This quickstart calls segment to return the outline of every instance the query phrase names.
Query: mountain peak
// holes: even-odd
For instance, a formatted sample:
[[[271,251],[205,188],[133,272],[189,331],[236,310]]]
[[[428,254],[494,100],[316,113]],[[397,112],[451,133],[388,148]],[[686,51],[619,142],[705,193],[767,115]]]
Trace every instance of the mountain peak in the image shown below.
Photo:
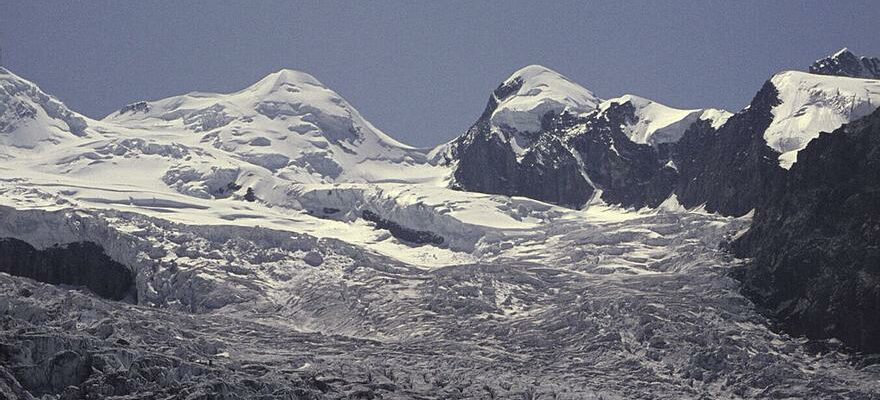
[[[510,82],[516,79],[520,79],[524,81],[527,81],[539,76],[546,74],[551,74],[561,78],[566,79],[563,75],[545,66],[537,64],[531,64],[533,65],[528,65],[514,72],[505,82]]]
[[[269,74],[244,90],[245,91],[264,94],[268,94],[276,92],[283,87],[288,87],[288,92],[296,92],[292,88],[307,86],[315,86],[323,88],[323,84],[311,75],[300,71],[289,69],[283,69]]]
[[[841,49],[833,55],[830,57],[835,58],[847,55],[847,54],[852,55],[852,54],[848,48],[846,47],[844,47]]]
[[[516,71],[496,89],[492,96],[498,104],[491,116],[492,125],[505,129],[512,129],[519,132],[534,132],[540,130],[542,117],[549,112],[555,113],[568,112],[574,114],[583,114],[594,110],[601,101],[592,92],[555,71],[540,65],[530,65]]]
[[[875,57],[857,56],[851,52],[848,48],[845,47],[832,55],[815,61],[809,68],[809,72],[815,74],[840,76],[870,79],[880,79],[880,59]]]

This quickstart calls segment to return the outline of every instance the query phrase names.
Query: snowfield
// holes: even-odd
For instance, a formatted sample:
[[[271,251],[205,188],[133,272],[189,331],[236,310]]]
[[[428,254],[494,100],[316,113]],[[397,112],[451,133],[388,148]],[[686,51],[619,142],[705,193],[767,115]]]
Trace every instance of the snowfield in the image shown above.
[[[780,165],[788,170],[797,160],[797,153],[822,132],[831,132],[846,123],[868,115],[880,105],[880,80],[875,80],[834,76],[817,75],[794,71],[787,71],[774,76],[771,81],[779,93],[780,104],[773,108],[773,120],[765,132],[764,137],[770,147],[780,152]]]
[[[20,239],[40,250],[86,241],[98,244],[111,259],[131,269],[137,292],[137,305],[102,299],[81,288],[51,285],[0,273],[0,394],[61,396],[90,393],[117,399],[223,394],[230,398],[556,398],[560,399],[707,398],[876,398],[880,390],[880,371],[838,351],[834,343],[812,343],[775,332],[740,292],[731,274],[741,265],[720,248],[748,227],[749,217],[735,219],[683,208],[672,198],[657,209],[629,210],[594,202],[578,211],[523,198],[448,190],[449,167],[431,164],[427,152],[398,143],[367,122],[350,104],[309,75],[285,69],[231,95],[198,93],[130,105],[98,122],[75,113],[22,78],[0,69],[0,127],[3,157],[0,167],[0,236]],[[580,112],[602,107],[591,93],[551,71],[532,66],[517,73],[524,76],[523,96],[500,107],[495,122],[527,132],[547,106]],[[722,123],[728,114],[718,111],[676,110],[631,96],[644,117],[631,136],[646,143],[674,140],[678,123],[696,118]],[[423,244],[406,238],[427,238]]]
[[[682,110],[669,107],[651,100],[632,95],[624,95],[619,98],[607,100],[598,106],[600,115],[606,112],[614,104],[630,104],[634,107],[636,119],[635,123],[625,129],[626,135],[635,143],[656,145],[664,143],[673,143],[678,141],[692,124],[700,119],[710,121],[712,128],[719,128],[733,114],[724,110],[710,109]]]

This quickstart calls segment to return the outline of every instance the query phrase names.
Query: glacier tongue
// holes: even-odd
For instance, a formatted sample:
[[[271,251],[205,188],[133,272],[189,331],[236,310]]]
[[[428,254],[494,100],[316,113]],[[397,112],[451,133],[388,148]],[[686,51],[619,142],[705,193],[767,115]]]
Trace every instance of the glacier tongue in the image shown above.
[[[0,233],[18,235],[39,247],[85,238],[100,244],[113,258],[130,266],[136,274],[141,305],[131,306],[0,274],[0,307],[8,310],[6,323],[29,329],[0,329],[0,336],[13,355],[8,361],[19,376],[49,376],[47,380],[20,378],[27,389],[58,394],[70,384],[87,393],[164,393],[174,388],[211,393],[210,385],[228,382],[227,391],[245,397],[296,389],[317,398],[336,398],[338,394],[403,398],[428,395],[467,398],[541,396],[576,399],[627,398],[640,394],[654,398],[741,398],[790,397],[803,393],[849,397],[868,396],[880,389],[872,372],[853,370],[847,357],[833,350],[817,356],[806,351],[803,341],[772,332],[727,274],[738,266],[716,247],[743,229],[749,221],[695,212],[631,212],[597,204],[585,211],[556,215],[553,224],[535,222],[527,231],[501,229],[480,244],[480,261],[426,270],[342,242],[260,227],[179,224],[134,213],[100,210],[71,210],[62,206],[57,211],[0,209]],[[92,365],[97,370],[83,375],[33,375],[39,366],[55,363],[57,372]],[[160,375],[146,373],[158,369],[170,372]]]

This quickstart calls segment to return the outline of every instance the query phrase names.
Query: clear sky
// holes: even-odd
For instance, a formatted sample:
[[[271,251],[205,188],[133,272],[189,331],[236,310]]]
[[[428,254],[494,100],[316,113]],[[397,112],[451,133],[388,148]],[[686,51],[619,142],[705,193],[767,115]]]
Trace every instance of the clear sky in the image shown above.
[[[847,46],[857,54],[880,55],[880,3],[876,1],[650,1],[565,2],[561,1],[311,1],[63,1],[0,0],[0,43],[5,67],[41,86],[79,112],[98,119],[128,103],[196,91],[230,92],[242,88],[283,67],[306,71],[343,96],[380,129],[402,141],[419,146],[436,145],[462,133],[481,113],[491,90],[516,69],[529,64],[541,64],[560,72],[605,98],[632,93],[680,108],[720,107],[735,111],[743,107],[771,74],[784,69],[805,69],[812,61]]]

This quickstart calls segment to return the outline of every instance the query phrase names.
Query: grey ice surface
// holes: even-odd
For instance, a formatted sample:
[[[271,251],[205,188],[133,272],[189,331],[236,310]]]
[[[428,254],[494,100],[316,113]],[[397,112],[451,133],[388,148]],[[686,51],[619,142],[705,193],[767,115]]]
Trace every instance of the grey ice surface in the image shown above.
[[[213,398],[312,399],[374,398],[393,399],[685,399],[769,398],[880,399],[880,370],[840,352],[808,353],[804,340],[774,332],[738,290],[738,283],[728,275],[741,264],[718,249],[719,244],[743,228],[744,221],[694,213],[657,214],[626,221],[598,224],[559,223],[547,235],[546,247],[533,257],[496,257],[482,263],[429,269],[405,264],[342,242],[255,228],[181,226],[133,214],[110,212],[22,212],[6,209],[0,219],[0,233],[18,232],[32,243],[76,236],[100,243],[115,260],[126,261],[137,271],[140,305],[109,301],[75,288],[54,286],[0,273],[0,398],[209,399]]]

